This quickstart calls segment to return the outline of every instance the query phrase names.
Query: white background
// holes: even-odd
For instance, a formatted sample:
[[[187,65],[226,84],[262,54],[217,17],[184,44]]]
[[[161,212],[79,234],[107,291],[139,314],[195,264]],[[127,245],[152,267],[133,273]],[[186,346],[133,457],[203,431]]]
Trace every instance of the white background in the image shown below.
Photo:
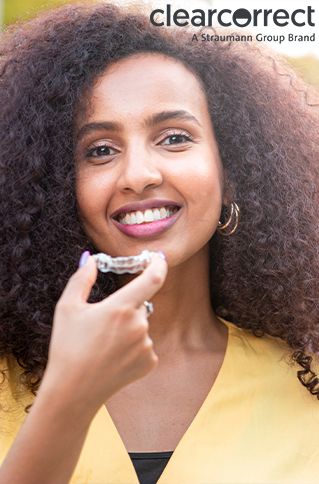
[[[310,54],[315,55],[319,58],[319,0],[216,0],[156,0],[140,2],[136,2],[136,0],[118,0],[119,4],[123,3],[128,4],[144,4],[147,13],[151,13],[152,10],[159,8],[166,10],[166,5],[171,4],[172,8],[172,12],[179,8],[184,8],[189,12],[190,16],[193,9],[202,8],[205,12],[210,8],[214,8],[218,11],[227,8],[233,12],[239,8],[245,8],[252,13],[252,9],[272,9],[273,12],[279,9],[286,9],[290,15],[294,10],[299,9],[307,10],[307,6],[311,6],[316,12],[312,15],[312,20],[315,24],[315,27],[308,27],[307,22],[305,27],[296,27],[291,22],[285,27],[278,27],[272,23],[272,14],[269,15],[269,23],[268,27],[254,27],[248,26],[246,31],[248,31],[253,35],[260,33],[264,35],[285,35],[286,39],[283,43],[273,42],[268,43],[269,47],[289,56],[298,56]],[[288,42],[288,34],[301,35],[311,35],[315,32],[316,42]],[[307,16],[303,14],[299,14],[296,18],[299,21],[306,21]],[[258,18],[258,23],[262,21],[261,13]],[[227,13],[227,22],[230,17]]]

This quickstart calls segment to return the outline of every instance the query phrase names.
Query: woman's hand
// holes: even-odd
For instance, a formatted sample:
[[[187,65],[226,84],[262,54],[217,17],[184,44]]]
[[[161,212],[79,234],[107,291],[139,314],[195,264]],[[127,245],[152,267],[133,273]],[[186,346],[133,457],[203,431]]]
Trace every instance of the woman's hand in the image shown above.
[[[96,264],[92,257],[71,277],[56,307],[47,368],[41,387],[56,389],[62,386],[66,397],[69,393],[73,400],[90,405],[96,410],[112,395],[124,386],[145,375],[156,367],[157,359],[152,342],[148,334],[148,324],[144,302],[152,298],[164,283],[167,271],[167,263],[156,253],[150,264],[142,274],[101,302],[92,304],[87,302],[92,287],[96,279],[97,273]]]
[[[166,262],[158,255],[154,255],[150,264],[144,272],[118,291],[99,303],[89,304],[87,300],[97,275],[96,265],[92,257],[70,279],[56,307],[47,368],[36,399],[9,452],[0,470],[0,484],[23,484],[28,483],[39,484],[52,484],[69,482],[75,467],[92,419],[102,404],[119,389],[154,369],[157,363],[157,357],[153,351],[152,342],[148,335],[148,325],[144,301],[150,299],[163,285],[167,270]]]

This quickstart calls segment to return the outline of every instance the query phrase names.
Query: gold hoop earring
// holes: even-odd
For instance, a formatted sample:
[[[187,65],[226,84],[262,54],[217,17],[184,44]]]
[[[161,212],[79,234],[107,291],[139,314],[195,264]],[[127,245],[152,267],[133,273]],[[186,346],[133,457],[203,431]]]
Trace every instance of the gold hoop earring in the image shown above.
[[[220,234],[224,236],[228,236],[234,233],[237,228],[238,224],[239,214],[240,211],[238,206],[235,202],[231,202],[231,211],[229,219],[223,225],[219,220],[217,230]],[[231,225],[233,220],[233,216],[235,213],[235,224],[233,228],[229,231],[224,230]]]

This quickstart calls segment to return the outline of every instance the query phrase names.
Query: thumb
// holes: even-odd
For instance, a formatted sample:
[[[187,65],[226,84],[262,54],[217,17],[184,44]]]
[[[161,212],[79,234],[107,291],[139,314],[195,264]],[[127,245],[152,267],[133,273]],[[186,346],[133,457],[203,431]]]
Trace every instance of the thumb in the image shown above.
[[[149,265],[143,272],[125,286],[110,296],[115,301],[119,298],[119,306],[124,299],[127,303],[131,303],[137,308],[141,306],[145,300],[151,299],[159,290],[164,284],[167,273],[167,263],[160,255],[155,253],[153,256]]]
[[[89,252],[84,252],[81,257],[79,267],[77,271],[72,275],[67,284],[61,296],[60,301],[64,301],[66,300],[74,302],[86,302],[90,294],[92,287],[96,281],[97,275],[97,267],[93,257],[91,257]]]

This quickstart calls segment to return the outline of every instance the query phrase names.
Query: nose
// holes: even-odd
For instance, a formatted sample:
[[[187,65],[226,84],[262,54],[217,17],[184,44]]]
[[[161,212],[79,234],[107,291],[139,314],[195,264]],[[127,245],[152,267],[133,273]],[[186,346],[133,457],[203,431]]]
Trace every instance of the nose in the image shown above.
[[[145,190],[149,188],[154,188],[160,185],[163,180],[161,172],[155,165],[154,154],[153,157],[147,149],[131,149],[123,159],[121,165],[121,173],[118,179],[117,186],[118,190],[124,192],[131,191],[140,194]]]

